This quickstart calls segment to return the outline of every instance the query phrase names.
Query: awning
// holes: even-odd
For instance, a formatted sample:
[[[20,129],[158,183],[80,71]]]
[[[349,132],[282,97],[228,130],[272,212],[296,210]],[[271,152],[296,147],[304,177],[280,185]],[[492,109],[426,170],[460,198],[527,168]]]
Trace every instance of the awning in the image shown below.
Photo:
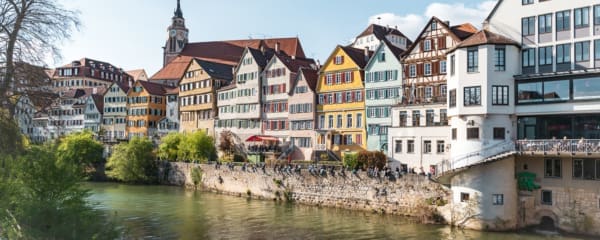
[[[273,141],[280,141],[276,138],[271,136],[267,136],[255,135],[253,136],[252,136],[247,139],[246,138],[246,142],[256,142]]]

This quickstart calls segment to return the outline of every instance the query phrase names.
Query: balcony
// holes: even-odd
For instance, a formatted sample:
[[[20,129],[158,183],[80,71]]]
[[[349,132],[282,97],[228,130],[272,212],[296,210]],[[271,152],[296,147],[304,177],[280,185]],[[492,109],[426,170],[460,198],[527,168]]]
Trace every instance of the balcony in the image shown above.
[[[412,98],[413,99],[409,98],[396,99],[396,105],[406,106],[409,105],[419,105],[440,104],[446,104],[447,102],[447,97],[445,96],[436,96],[438,97],[424,98],[426,97]]]
[[[516,147],[517,151],[522,154],[541,155],[558,155],[562,154],[581,155],[600,155],[600,139],[550,139],[548,140],[517,140]]]

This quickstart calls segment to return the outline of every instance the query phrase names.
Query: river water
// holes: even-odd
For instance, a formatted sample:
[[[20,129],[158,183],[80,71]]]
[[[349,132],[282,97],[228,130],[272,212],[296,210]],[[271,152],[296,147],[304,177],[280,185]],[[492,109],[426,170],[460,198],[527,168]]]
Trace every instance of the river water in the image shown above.
[[[179,187],[159,186],[135,186],[110,183],[86,183],[86,187],[92,190],[91,200],[98,203],[97,207],[115,215],[116,220],[126,233],[127,238],[136,239],[273,239],[281,240],[292,239],[448,239],[487,239],[496,240],[519,239],[527,240],[540,239],[577,239],[572,237],[558,236],[547,236],[530,233],[488,233],[473,231],[454,230],[447,226],[417,224],[406,218],[337,209],[316,207],[249,199],[197,191],[187,191]]]

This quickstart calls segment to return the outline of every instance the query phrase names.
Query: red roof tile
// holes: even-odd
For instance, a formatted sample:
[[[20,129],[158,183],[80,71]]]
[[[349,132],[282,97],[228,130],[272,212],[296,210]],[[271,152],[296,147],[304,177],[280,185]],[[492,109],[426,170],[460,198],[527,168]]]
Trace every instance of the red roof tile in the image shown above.
[[[193,58],[189,56],[179,56],[175,58],[151,77],[151,80],[178,80],[182,78],[185,72]]]
[[[163,96],[167,93],[167,91],[172,89],[174,87],[171,87],[164,85],[152,82],[146,81],[136,81],[141,84],[144,89],[150,94],[152,95]]]
[[[519,43],[499,34],[494,33],[487,30],[481,30],[471,36],[460,43],[448,52],[454,51],[455,49],[474,46],[482,45],[486,44],[507,45],[512,45],[519,46]]]
[[[478,31],[476,27],[469,23],[464,23],[459,25],[453,26],[450,28],[453,33],[461,40],[464,40],[472,35]]]

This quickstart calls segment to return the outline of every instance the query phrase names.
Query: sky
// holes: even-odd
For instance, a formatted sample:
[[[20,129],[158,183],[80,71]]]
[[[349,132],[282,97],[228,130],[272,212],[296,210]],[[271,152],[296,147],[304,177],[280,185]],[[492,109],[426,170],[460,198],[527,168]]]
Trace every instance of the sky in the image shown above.
[[[454,25],[468,21],[480,29],[484,19],[495,5],[496,0],[436,0],[308,0],[297,1],[285,0],[181,0],[181,6],[189,33],[189,41],[194,42],[257,38],[284,37],[299,37],[305,53],[308,57],[324,61],[337,44],[348,44],[371,23],[396,27],[412,40],[417,36],[431,16],[435,16]],[[167,28],[170,24],[176,4],[176,0],[58,0],[65,8],[78,11],[82,25],[69,40],[62,42],[62,60],[58,62],[49,62],[48,66],[59,66],[86,57],[111,63],[126,70],[130,70],[143,68],[151,76],[162,67],[162,49],[167,37]]]

